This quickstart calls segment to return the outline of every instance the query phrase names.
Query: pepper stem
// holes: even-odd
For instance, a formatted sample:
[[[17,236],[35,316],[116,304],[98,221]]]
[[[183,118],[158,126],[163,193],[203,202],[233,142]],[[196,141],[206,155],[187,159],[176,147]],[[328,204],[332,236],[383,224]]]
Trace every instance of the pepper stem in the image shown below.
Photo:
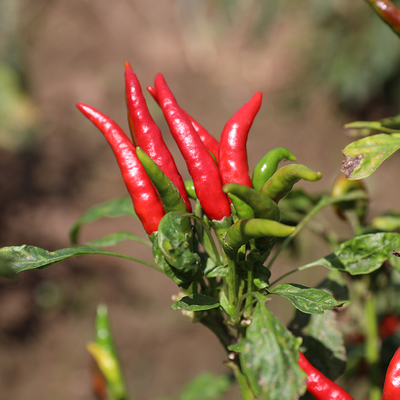
[[[254,263],[253,261],[248,259],[247,262],[247,293],[253,292],[254,290]],[[248,318],[252,315],[252,311],[251,304],[253,301],[251,297],[252,296],[247,296],[245,302],[245,310],[244,315],[247,319]]]
[[[232,306],[236,307],[237,303],[237,265],[236,260],[231,258],[232,257],[228,257],[228,294],[229,302]]]

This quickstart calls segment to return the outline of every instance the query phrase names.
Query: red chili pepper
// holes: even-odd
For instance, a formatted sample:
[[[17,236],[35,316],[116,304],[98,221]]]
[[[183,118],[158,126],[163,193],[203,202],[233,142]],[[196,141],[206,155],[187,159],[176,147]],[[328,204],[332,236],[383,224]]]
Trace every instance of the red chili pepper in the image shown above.
[[[158,198],[150,179],[147,175],[144,168],[137,158],[135,147],[123,131],[113,120],[90,106],[78,102],[77,108],[102,132],[112,149],[119,165],[125,184],[132,199],[135,210],[145,229],[149,235],[158,229],[158,225],[165,213],[162,204]]]
[[[212,220],[221,220],[225,217],[230,217],[230,206],[227,198],[222,189],[222,184],[218,169],[212,156],[203,143],[186,114],[179,106],[175,98],[169,88],[162,74],[157,74],[155,81],[155,88],[159,104],[161,108],[175,140],[186,162],[189,172],[193,179],[196,193],[201,205],[208,217]]]
[[[214,156],[218,163],[218,158],[219,144],[218,140],[215,138],[201,125],[189,114],[185,111],[186,115],[190,120],[194,128],[200,137],[200,138],[206,147]],[[157,94],[154,88],[148,85],[147,89],[158,104]]]
[[[218,163],[219,144],[218,140],[215,138],[200,124],[190,115],[187,112],[186,114],[190,120],[194,128],[200,137],[200,138],[206,147],[214,156]]]
[[[389,0],[366,0],[374,9],[382,19],[386,23],[390,26],[393,31],[398,35],[400,35],[400,10],[394,3]]]
[[[229,120],[225,126],[221,134],[218,159],[220,172],[223,185],[230,183],[236,183],[244,185],[248,187],[252,187],[252,182],[249,175],[249,171],[246,148],[247,137],[250,129],[253,123],[254,119],[260,108],[262,100],[262,92],[257,92],[252,99],[240,108]]]
[[[398,400],[400,397],[400,347],[394,355],[389,365],[387,370],[383,389],[383,393],[382,400]]]
[[[382,320],[379,325],[379,332],[382,339],[384,339],[396,333],[399,327],[400,323],[400,319],[398,315],[394,314],[386,314]]]
[[[302,369],[307,375],[307,390],[314,396],[316,400],[355,400],[347,392],[332,381],[311,365],[304,355],[299,351],[299,365]]]
[[[146,101],[143,95],[139,81],[128,62],[125,62],[125,69],[126,99],[129,112],[129,118],[133,126],[132,132],[134,143],[145,151],[150,157],[172,181],[178,189],[184,199],[190,213],[191,205],[186,192],[183,180],[179,173],[172,155],[163,140],[161,132],[157,125],[154,121],[148,109]]]

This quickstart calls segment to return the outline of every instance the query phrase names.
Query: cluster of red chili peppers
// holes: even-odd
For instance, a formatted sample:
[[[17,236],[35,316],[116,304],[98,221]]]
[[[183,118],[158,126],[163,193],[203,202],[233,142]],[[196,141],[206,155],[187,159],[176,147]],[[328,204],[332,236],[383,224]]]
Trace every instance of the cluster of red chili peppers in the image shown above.
[[[81,103],[77,104],[78,109],[103,133],[114,153],[136,212],[146,231],[150,235],[157,231],[160,222],[166,213],[173,211],[192,212],[189,197],[196,198],[209,219],[216,222],[231,218],[231,201],[233,201],[240,218],[255,216],[276,220],[277,209],[268,202],[278,202],[299,178],[314,180],[320,179],[320,174],[300,165],[290,165],[279,170],[275,181],[264,183],[275,171],[278,162],[285,158],[292,160],[297,159],[288,150],[280,148],[272,150],[260,161],[260,165],[250,179],[246,148],[247,137],[255,117],[261,106],[262,94],[258,92],[232,116],[225,126],[219,142],[203,127],[180,107],[162,75],[158,74],[155,79],[154,87],[147,87],[150,93],[161,108],[173,136],[185,160],[193,182],[188,185],[184,183],[173,158],[164,141],[161,132],[151,116],[139,82],[129,63],[125,63],[126,100],[128,111],[128,120],[133,142],[112,119],[92,107]],[[313,367],[300,352],[299,365],[307,374],[307,390],[318,400],[340,399],[351,400],[351,396]],[[383,400],[400,399],[400,384],[396,384],[400,374],[400,354],[398,351],[389,368],[384,391]],[[231,242],[233,250],[243,244],[243,237],[237,238],[233,233]],[[246,205],[240,202],[242,198],[254,208],[247,216]],[[283,229],[283,237],[293,232],[283,225],[275,229]],[[241,235],[248,239],[243,225]],[[259,236],[265,236],[264,230]],[[230,192],[230,199],[225,193]],[[261,196],[260,192],[269,196]]]
[[[245,142],[254,118],[261,104],[262,94],[258,93],[229,121],[223,132],[220,143],[214,138],[179,106],[162,75],[158,74],[155,79],[154,88],[147,88],[161,107],[172,134],[187,164],[189,172],[192,177],[196,195],[210,220],[220,220],[231,215],[230,203],[222,188],[223,183],[232,182],[242,183],[252,186],[248,171]],[[78,109],[101,130],[114,152],[136,212],[148,235],[158,230],[159,223],[170,205],[171,198],[160,197],[139,158],[136,150],[136,146],[143,150],[172,182],[177,189],[174,193],[176,204],[186,204],[186,211],[191,211],[191,206],[184,183],[173,158],[162,137],[161,132],[151,116],[139,82],[129,63],[125,64],[126,97],[129,122],[133,143],[113,120],[91,107],[81,103],[77,104]],[[219,160],[219,168],[214,159]]]

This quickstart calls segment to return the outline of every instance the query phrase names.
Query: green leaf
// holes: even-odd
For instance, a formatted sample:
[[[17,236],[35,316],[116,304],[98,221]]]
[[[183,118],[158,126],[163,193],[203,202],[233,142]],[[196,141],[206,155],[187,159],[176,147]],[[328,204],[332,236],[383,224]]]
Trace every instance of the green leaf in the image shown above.
[[[349,123],[344,126],[345,129],[349,129],[352,135],[353,136],[357,135],[358,136],[367,136],[373,134],[374,132],[385,133],[396,133],[400,132],[399,130],[395,129],[388,128],[382,125],[381,121],[354,121],[356,122]]]
[[[179,400],[212,400],[220,398],[230,387],[232,382],[228,375],[215,376],[214,374],[208,373],[207,372],[199,375],[188,384],[186,386],[182,392]]]
[[[128,240],[136,241],[147,245],[151,247],[151,243],[147,240],[135,235],[128,231],[119,231],[94,240],[87,243],[86,242],[86,246],[95,247],[109,247],[114,246],[121,242],[121,241]]]
[[[207,274],[207,278],[223,277],[227,277],[229,275],[228,266],[226,265],[222,265],[216,267],[209,272]]]
[[[115,253],[104,250],[86,246],[62,249],[52,252],[33,246],[23,245],[19,246],[5,247],[0,249],[0,276],[8,278],[13,278],[17,274],[23,271],[31,270],[41,268],[45,268],[53,264],[57,263],[74,256],[91,255],[97,254],[108,255],[129,259],[143,264],[159,270],[157,267],[144,261],[117,253]]]
[[[321,265],[329,269],[342,271],[354,275],[367,274],[380,268],[383,262],[394,256],[390,254],[393,249],[400,249],[400,234],[391,232],[378,233],[359,236],[343,243],[339,246],[338,250],[316,261],[299,268],[301,270],[314,266]]]
[[[236,311],[236,307],[231,304],[230,304],[224,291],[221,291],[220,300],[220,304],[223,309],[230,317],[234,318]]]
[[[301,369],[298,364],[299,350],[299,342],[268,310],[264,302],[258,302],[256,306],[250,326],[247,328],[243,351],[239,353],[242,369],[246,377],[255,396],[260,400],[297,400],[299,396],[305,392],[306,388],[306,375]]]
[[[269,280],[271,276],[271,271],[263,265],[257,264],[254,267],[254,279],[253,281],[255,286],[260,289],[263,289],[269,286]]]
[[[167,213],[162,219],[159,224],[158,231],[158,238],[159,246],[165,259],[169,265],[173,267],[186,276],[189,280],[194,281],[203,275],[203,272],[199,255],[193,251],[193,231],[190,222],[190,214],[178,211]]]
[[[337,317],[338,313],[333,310],[328,310],[321,314],[316,314],[312,315],[296,310],[295,318],[289,323],[289,329],[297,336],[303,337],[302,350],[308,360],[311,360],[313,365],[332,380],[334,380],[341,376],[346,366],[346,350],[342,333],[338,326]],[[338,301],[345,302],[349,301],[349,295],[346,283],[339,271],[330,271],[327,277],[317,286],[330,292]]]
[[[82,225],[93,222],[101,218],[106,217],[111,218],[123,216],[130,216],[138,218],[133,208],[132,201],[129,196],[113,199],[101,204],[93,206],[78,219],[73,226],[70,231],[70,240],[72,245],[78,245],[78,236]]]
[[[171,309],[176,310],[182,309],[188,311],[202,311],[211,309],[219,307],[220,303],[213,298],[202,294],[192,294],[184,297],[172,304]]]
[[[332,295],[320,289],[311,288],[296,284],[287,283],[289,284],[282,284],[277,286],[268,292],[272,294],[276,294],[287,298],[296,308],[305,313],[312,314],[321,314],[325,311],[337,306],[340,305],[334,298]]]
[[[179,286],[187,290],[192,282],[192,280],[187,277],[182,273],[178,270],[170,265],[166,260],[162,251],[160,248],[158,238],[158,232],[153,232],[152,237],[151,235],[152,241],[152,251],[155,262],[163,271],[163,272]]]
[[[294,319],[289,323],[289,328],[295,335],[303,338],[302,351],[306,357],[315,367],[332,380],[334,380],[341,376],[346,366],[346,351],[342,334],[338,327],[337,320],[337,313],[331,309],[322,314],[305,314],[297,310]]]
[[[397,134],[387,135],[389,134],[379,134],[367,137],[349,144],[343,151],[346,158],[342,165],[341,171],[345,174],[348,179],[362,179],[367,177],[373,173],[381,164],[385,160],[391,156],[400,148],[400,136]]]

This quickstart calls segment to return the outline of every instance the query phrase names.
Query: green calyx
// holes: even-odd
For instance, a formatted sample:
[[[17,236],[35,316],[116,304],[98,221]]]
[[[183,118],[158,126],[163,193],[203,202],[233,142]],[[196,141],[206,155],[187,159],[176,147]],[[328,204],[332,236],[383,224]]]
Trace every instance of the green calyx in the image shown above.
[[[293,233],[295,229],[295,227],[285,225],[275,221],[264,219],[248,219],[244,220],[239,220],[228,229],[224,238],[223,245],[224,243],[224,249],[227,254],[235,254],[239,248],[247,243],[252,239],[271,237],[286,237]]]
[[[253,188],[256,190],[260,190],[264,183],[276,172],[278,165],[281,161],[286,159],[292,161],[296,161],[296,157],[288,150],[282,147],[278,147],[271,150],[260,159],[255,168],[253,172],[252,180]]]
[[[304,165],[298,164],[291,164],[279,168],[271,178],[261,187],[260,191],[276,202],[277,202],[282,198],[292,189],[293,185],[301,179],[309,181],[319,181],[322,177],[321,172],[317,172]]]
[[[172,181],[150,157],[140,148],[136,146],[136,152],[139,159],[145,169],[147,174],[154,185],[157,191],[166,212],[175,211],[182,211],[187,212],[187,206],[179,190]]]
[[[225,193],[229,193],[230,196],[233,195],[240,199],[241,201],[246,203],[254,212],[254,216],[257,218],[261,218],[275,220],[279,220],[280,216],[280,212],[278,207],[274,201],[269,197],[262,193],[254,189],[239,184],[231,183],[226,185],[225,185],[223,189]],[[239,218],[246,220],[246,217],[241,218],[238,212]],[[251,218],[253,216],[247,217],[247,218]]]
[[[225,217],[221,220],[212,220],[211,223],[217,236],[219,241],[222,243],[227,231],[232,225],[232,218],[230,217]]]

